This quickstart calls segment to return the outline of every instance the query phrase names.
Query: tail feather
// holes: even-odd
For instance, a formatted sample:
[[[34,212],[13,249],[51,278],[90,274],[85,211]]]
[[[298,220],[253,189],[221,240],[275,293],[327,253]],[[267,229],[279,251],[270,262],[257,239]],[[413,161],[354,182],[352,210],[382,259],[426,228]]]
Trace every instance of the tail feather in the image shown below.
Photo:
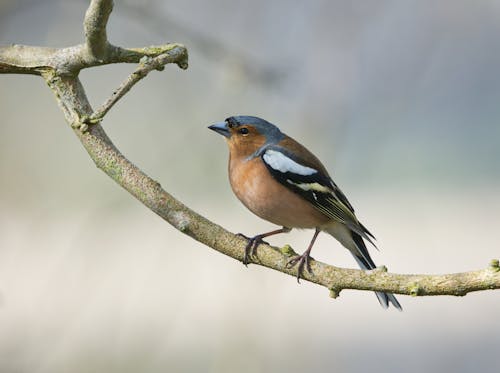
[[[369,254],[365,244],[361,236],[354,232],[351,232],[353,240],[357,248],[358,249],[356,253],[351,250],[350,251],[360,267],[365,270],[372,270],[376,268],[376,266]],[[402,307],[394,295],[390,293],[376,292],[375,293],[378,299],[383,308],[387,309],[390,303],[398,310],[402,311]]]
[[[384,309],[387,309],[390,303],[398,310],[402,311],[402,307],[394,295],[390,293],[376,292],[375,293],[381,305]],[[375,269],[376,267],[375,265],[371,266],[364,260],[364,258],[353,253],[352,252],[353,257],[354,257],[358,264],[362,269],[367,270]]]
[[[354,257],[360,267],[365,270],[372,270],[376,268],[376,266],[369,254],[366,246],[361,235],[353,231],[343,224],[336,222],[333,224],[329,224],[321,228],[334,237],[345,247],[349,250]],[[393,294],[380,292],[374,292],[383,308],[388,308],[390,303],[398,310],[402,311],[401,305]]]

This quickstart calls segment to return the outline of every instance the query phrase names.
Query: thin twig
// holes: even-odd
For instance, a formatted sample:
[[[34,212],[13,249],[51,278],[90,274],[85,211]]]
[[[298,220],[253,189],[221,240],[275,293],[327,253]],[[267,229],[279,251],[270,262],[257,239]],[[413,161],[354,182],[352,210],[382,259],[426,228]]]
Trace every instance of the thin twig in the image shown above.
[[[124,81],[113,93],[105,103],[91,115],[87,122],[89,124],[94,124],[100,122],[107,113],[121,97],[122,97],[137,83],[153,70],[162,70],[166,64],[175,62],[183,69],[187,69],[187,59],[182,56],[186,54],[186,50],[183,46],[178,46],[165,53],[153,58],[149,57],[143,57],[137,69],[129,76]]]

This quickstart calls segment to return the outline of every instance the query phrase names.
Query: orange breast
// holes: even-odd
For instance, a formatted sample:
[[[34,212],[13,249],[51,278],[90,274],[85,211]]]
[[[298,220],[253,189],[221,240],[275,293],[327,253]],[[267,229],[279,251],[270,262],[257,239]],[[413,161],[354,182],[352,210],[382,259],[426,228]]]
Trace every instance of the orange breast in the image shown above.
[[[278,225],[290,228],[314,228],[327,222],[330,219],[313,207],[310,203],[275,180],[274,180],[261,159],[257,157],[251,160],[230,160],[229,169],[231,187],[238,198],[247,208],[255,214],[264,219]]]

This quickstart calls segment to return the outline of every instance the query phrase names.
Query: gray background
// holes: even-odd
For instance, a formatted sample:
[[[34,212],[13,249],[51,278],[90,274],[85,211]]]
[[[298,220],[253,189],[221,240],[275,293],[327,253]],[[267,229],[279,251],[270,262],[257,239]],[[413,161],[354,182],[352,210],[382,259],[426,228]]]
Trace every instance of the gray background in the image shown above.
[[[247,212],[231,193],[226,176],[227,150],[222,140],[205,127],[234,113],[264,116],[316,152],[356,208],[359,217],[377,237],[381,251],[372,253],[376,262],[400,273],[446,273],[482,268],[500,254],[497,236],[500,219],[500,1],[228,1],[116,1],[108,29],[110,41],[122,46],[143,46],[177,40],[189,46],[190,68],[184,72],[172,66],[141,81],[108,115],[102,125],[123,153],[182,201],[230,230],[251,235],[274,228]],[[414,298],[399,296],[405,312],[383,311],[372,293],[346,291],[333,301],[326,290],[256,266],[245,267],[177,233],[97,170],[65,122],[50,91],[39,77],[3,74],[0,79],[0,372],[297,372],[310,371],[367,372],[496,372],[500,338],[500,300],[498,292],[483,292],[461,297]],[[88,2],[74,1],[0,1],[0,42],[54,46],[73,45],[82,41],[82,19]],[[85,70],[81,75],[93,105],[98,106],[135,67],[127,64]],[[332,238],[321,234],[313,257],[338,266],[356,267],[350,255]],[[304,250],[313,232],[295,232],[269,240],[276,245],[291,244],[297,252]]]

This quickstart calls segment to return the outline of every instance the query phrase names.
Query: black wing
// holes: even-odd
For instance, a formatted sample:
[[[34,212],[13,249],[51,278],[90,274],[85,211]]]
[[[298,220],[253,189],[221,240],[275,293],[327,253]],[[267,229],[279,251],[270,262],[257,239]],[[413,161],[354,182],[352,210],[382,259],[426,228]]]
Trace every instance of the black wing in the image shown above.
[[[327,174],[326,175],[319,170],[308,166],[304,166],[300,159],[292,155],[283,148],[273,147],[265,150],[261,155],[263,161],[273,178],[289,189],[308,201],[316,208],[328,217],[344,224],[349,228],[360,235],[365,238],[373,244],[370,238],[374,238],[372,234],[358,221],[354,213],[354,209],[343,193]]]

